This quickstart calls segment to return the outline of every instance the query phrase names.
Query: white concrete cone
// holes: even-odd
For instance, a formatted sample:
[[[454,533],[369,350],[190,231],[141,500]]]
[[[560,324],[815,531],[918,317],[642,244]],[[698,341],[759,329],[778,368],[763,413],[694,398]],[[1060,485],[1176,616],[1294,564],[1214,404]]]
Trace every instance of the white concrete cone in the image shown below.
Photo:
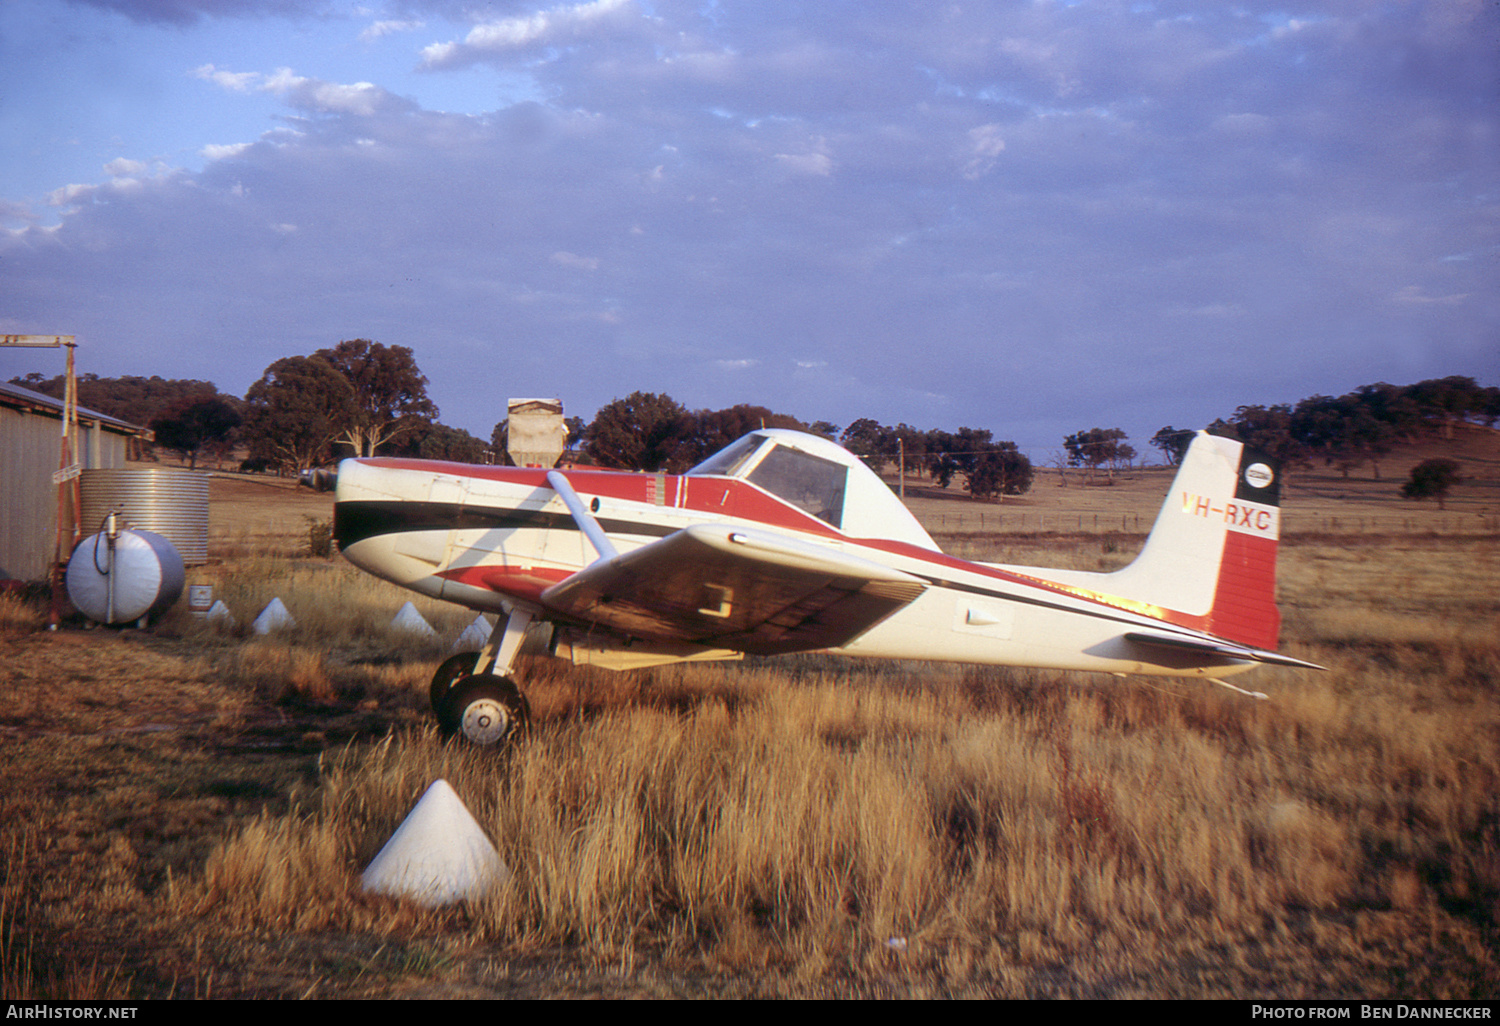
[[[490,636],[491,630],[490,624],[482,614],[476,616],[475,620],[459,635],[452,648],[451,652],[468,651],[478,651],[483,649]]]
[[[362,887],[368,891],[409,898],[431,908],[478,896],[493,883],[508,879],[511,874],[493,845],[450,785],[440,778],[433,783],[363,874]]]
[[[295,620],[278,597],[272,599],[252,623],[252,628],[255,633],[264,635],[276,630],[291,628],[296,626]]]
[[[392,628],[430,637],[436,636],[436,632],[415,607],[412,602],[408,601],[404,604],[391,621]]]
[[[235,627],[235,619],[222,600],[216,600],[205,615],[206,621],[231,630]]]

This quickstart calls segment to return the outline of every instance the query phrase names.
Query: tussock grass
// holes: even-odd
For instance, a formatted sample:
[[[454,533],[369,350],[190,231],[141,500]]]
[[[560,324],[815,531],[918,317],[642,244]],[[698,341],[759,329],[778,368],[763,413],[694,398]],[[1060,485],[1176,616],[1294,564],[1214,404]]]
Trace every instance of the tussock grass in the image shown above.
[[[223,601],[233,617],[233,627],[194,618],[180,602],[169,612],[164,627],[206,641],[216,636],[234,641],[255,637],[250,625],[271,600],[279,597],[297,624],[278,638],[285,643],[332,650],[352,658],[399,653],[416,657],[436,657],[473,618],[474,613],[419,596],[368,575],[345,563],[269,558],[253,558],[190,570],[188,584],[210,584],[215,599]],[[410,600],[440,636],[432,640],[391,628],[390,621],[402,604]]]
[[[66,959],[58,960],[54,952],[40,949],[30,928],[35,917],[36,872],[33,863],[39,838],[33,828],[25,825],[7,831],[2,841],[4,854],[3,874],[0,878],[0,994],[10,1001],[53,1000],[121,1000],[130,996],[132,980],[117,965],[108,968],[97,959],[85,964]],[[100,897],[106,901],[127,887],[117,877],[107,883]],[[117,861],[122,854],[117,847],[114,853]]]
[[[0,634],[10,634],[25,633],[38,629],[46,622],[46,612],[41,603],[18,594],[7,591],[0,591]]]
[[[1201,684],[1100,684],[1082,675],[914,664],[856,664],[812,656],[725,667],[674,667],[627,676],[533,666],[528,687],[536,723],[527,745],[501,759],[442,744],[430,730],[407,731],[328,761],[315,802],[286,817],[263,819],[216,852],[187,907],[248,924],[372,931],[382,936],[441,929],[455,915],[480,939],[534,951],[569,944],[627,964],[646,954],[738,972],[772,969],[802,977],[903,967],[1004,989],[1016,976],[1065,965],[1085,979],[1249,937],[1306,913],[1399,912],[1430,918],[1449,911],[1483,928],[1498,917],[1495,713],[1453,708],[1412,709],[1409,685],[1359,665],[1280,673],[1275,702],[1256,704]],[[433,778],[449,778],[497,843],[513,878],[464,912],[426,913],[399,901],[358,896],[355,879]],[[1500,979],[1486,954],[1481,990]]]

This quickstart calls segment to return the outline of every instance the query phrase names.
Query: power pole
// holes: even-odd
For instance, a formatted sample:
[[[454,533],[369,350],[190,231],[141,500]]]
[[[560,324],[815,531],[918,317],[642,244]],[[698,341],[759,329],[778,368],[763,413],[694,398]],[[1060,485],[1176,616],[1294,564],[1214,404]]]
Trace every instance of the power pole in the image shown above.
[[[904,502],[905,495],[904,491],[905,469],[904,444],[904,437],[898,435],[898,469],[899,479],[898,492],[900,499]]]

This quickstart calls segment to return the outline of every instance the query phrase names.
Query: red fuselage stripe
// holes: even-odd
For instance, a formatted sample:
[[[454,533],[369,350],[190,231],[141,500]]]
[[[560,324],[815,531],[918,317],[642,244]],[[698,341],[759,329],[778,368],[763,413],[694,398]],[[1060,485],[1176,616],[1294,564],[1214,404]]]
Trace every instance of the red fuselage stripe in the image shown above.
[[[851,538],[831,526],[745,482],[731,478],[664,475],[620,471],[572,470],[565,472],[569,482],[579,494],[647,505],[663,505],[842,541],[868,549],[916,560],[934,568],[933,583],[952,586],[950,578],[938,569],[978,575],[1000,583],[1034,589],[1090,603],[1109,610],[1141,615],[1192,630],[1219,634],[1216,615],[1198,616],[1160,607],[1140,608],[1142,604],[1080,588],[971,562],[896,540]],[[360,462],[382,468],[446,474],[551,491],[543,469],[458,464],[397,458],[369,458]],[[447,571],[442,575],[456,581],[534,600],[555,580],[532,576],[492,565]],[[1243,620],[1264,621],[1262,612],[1246,617],[1231,615],[1225,621],[1239,628]],[[1238,641],[1247,641],[1243,636],[1220,634]],[[475,509],[483,509],[482,497],[474,502]]]

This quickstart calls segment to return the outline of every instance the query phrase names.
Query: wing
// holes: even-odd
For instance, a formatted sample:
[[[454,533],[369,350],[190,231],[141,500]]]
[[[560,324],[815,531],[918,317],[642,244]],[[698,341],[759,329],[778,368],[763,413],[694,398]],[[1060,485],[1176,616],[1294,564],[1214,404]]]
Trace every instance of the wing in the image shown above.
[[[544,591],[540,599],[549,609],[643,639],[677,641],[756,654],[772,654],[840,647],[915,599],[927,586],[922,580],[881,564],[764,531],[713,525],[695,525],[625,554],[602,559]]]

